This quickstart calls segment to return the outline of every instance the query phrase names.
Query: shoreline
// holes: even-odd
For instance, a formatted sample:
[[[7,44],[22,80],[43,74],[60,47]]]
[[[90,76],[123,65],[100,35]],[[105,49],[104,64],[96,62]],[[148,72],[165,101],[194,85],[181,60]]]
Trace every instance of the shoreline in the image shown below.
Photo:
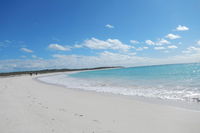
[[[94,92],[74,90],[69,88],[62,87],[55,85],[46,84],[38,82],[34,78],[40,76],[28,76],[23,76],[0,78],[0,105],[1,109],[0,114],[0,132],[5,133],[3,132],[21,133],[33,132],[41,133],[48,132],[64,133],[62,132],[81,133],[130,133],[134,132],[145,133],[192,133],[198,133],[200,129],[199,125],[200,121],[200,112],[192,111],[174,107],[156,104],[142,102],[122,96],[98,93]]]
[[[65,85],[61,84],[46,82],[39,79],[39,78],[44,77],[60,75],[69,75],[75,73],[84,72],[82,71],[73,71],[75,72],[71,72],[57,73],[45,74],[41,76],[37,76],[37,77],[33,79],[36,80],[38,82],[55,86],[64,87],[62,88],[70,89],[76,91],[86,92],[100,94],[98,95],[112,96],[116,97],[114,96],[125,98],[132,100],[134,100],[151,104],[155,104],[167,106],[176,108],[180,108],[181,109],[195,111],[200,112],[200,103],[192,102],[182,101],[166,99],[162,99],[149,97],[139,96],[129,95],[117,94],[110,92],[98,92],[94,90],[87,90],[83,89],[66,87]],[[88,71],[96,71],[94,70],[85,70]]]

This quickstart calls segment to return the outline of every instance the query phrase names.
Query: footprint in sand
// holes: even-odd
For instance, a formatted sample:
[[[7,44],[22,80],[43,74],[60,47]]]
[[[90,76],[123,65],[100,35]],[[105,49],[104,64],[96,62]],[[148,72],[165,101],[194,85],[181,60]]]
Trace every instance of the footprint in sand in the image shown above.
[[[75,113],[74,115],[76,116],[83,117],[85,115]]]

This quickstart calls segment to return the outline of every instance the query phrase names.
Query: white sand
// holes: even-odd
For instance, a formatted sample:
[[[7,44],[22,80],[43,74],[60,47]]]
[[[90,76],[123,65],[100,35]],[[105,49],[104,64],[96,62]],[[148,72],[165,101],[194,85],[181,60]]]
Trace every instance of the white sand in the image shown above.
[[[136,101],[132,99],[124,97],[110,95],[106,95],[90,92],[79,91],[62,87],[41,83],[33,79],[33,77],[27,76],[14,77],[0,78],[0,133],[200,133],[200,112],[183,109],[162,105],[153,104]]]

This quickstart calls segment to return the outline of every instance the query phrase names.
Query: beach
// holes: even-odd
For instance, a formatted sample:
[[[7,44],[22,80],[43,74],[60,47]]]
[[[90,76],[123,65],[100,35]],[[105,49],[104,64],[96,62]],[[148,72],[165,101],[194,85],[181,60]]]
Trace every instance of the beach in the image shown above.
[[[200,112],[198,111],[158,104],[144,102],[132,99],[127,97],[123,97],[116,95],[98,93],[87,91],[81,91],[71,88],[67,88],[50,84],[46,84],[36,80],[36,76],[22,75],[24,76],[17,76],[0,78],[0,133],[200,133]]]

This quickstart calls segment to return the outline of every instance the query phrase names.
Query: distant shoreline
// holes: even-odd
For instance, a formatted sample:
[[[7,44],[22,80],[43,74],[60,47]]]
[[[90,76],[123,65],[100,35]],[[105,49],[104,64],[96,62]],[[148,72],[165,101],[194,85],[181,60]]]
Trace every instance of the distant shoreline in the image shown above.
[[[64,69],[46,69],[38,70],[22,71],[6,72],[0,72],[0,77],[5,76],[11,76],[26,75],[31,74],[29,73],[36,74],[34,73],[41,74],[51,73],[62,72],[78,71],[91,70],[107,69],[118,68],[130,68],[130,67],[116,66],[106,66],[104,67],[100,67],[88,68],[72,69],[62,68]],[[172,65],[185,64],[199,64],[200,62],[193,62],[189,63],[182,63],[168,64],[164,64],[150,65],[134,66],[131,67],[148,67],[155,66]]]
[[[113,66],[111,67],[100,67],[90,68],[74,69],[50,69],[38,70],[28,71],[24,71],[10,72],[0,73],[0,77],[7,76],[12,76],[25,75],[44,74],[50,73],[63,72],[79,71],[90,70],[98,70],[103,69],[118,68],[124,68],[120,66]]]

